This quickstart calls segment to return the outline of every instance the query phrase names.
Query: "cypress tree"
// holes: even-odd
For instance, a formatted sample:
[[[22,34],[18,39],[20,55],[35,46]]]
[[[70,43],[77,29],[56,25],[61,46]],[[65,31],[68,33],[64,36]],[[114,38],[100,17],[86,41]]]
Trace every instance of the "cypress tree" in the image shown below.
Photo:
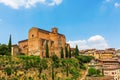
[[[52,80],[54,80],[55,75],[54,74],[54,65],[52,63]]]
[[[71,48],[69,46],[69,58],[71,58]]]
[[[61,58],[64,58],[64,54],[62,46],[61,49]]]
[[[79,50],[77,45],[76,44],[75,55],[76,56],[80,55],[79,54]]]
[[[11,51],[12,43],[11,36],[10,34],[8,45],[8,52],[9,54],[7,55],[11,55]]]
[[[66,45],[65,47],[65,55],[67,59],[69,56],[68,50]]]
[[[46,43],[46,58],[49,58],[49,52],[48,41]]]

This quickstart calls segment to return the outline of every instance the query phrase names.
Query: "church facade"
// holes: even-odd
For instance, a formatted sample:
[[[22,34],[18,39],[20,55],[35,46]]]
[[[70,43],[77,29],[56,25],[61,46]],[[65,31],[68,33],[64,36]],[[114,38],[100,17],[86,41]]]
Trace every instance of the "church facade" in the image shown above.
[[[56,28],[52,28],[51,31],[48,31],[34,27],[30,29],[28,33],[28,39],[20,41],[18,43],[19,52],[21,53],[25,53],[27,55],[36,55],[41,57],[45,57],[46,55],[46,44],[48,45],[49,51],[49,55],[51,56],[53,54],[57,54],[55,55],[60,56],[61,47],[62,48],[63,48],[67,45],[66,42],[66,38],[63,34],[59,34],[58,31],[58,29]],[[15,54],[14,51],[14,46],[12,49],[13,54]]]

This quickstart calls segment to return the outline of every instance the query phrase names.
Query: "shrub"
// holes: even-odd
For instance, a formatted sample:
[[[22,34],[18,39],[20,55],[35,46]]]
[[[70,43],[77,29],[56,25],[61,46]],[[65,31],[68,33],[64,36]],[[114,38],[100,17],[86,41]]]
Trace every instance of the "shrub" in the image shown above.
[[[100,75],[100,71],[94,68],[89,68],[88,72],[88,76],[99,76]]]
[[[8,67],[4,69],[6,70],[4,71],[8,74],[6,75],[11,75],[12,71],[13,70],[9,67]]]

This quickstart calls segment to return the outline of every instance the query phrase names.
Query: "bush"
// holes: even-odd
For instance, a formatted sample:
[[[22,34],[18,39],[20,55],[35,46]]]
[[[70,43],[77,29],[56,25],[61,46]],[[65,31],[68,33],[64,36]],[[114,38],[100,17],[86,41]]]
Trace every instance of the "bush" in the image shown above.
[[[8,68],[5,68],[5,73],[6,71],[7,75],[11,75],[12,73],[12,69],[10,67],[6,67]]]
[[[75,68],[74,68],[70,70],[71,75],[72,73],[73,79],[77,79],[79,76],[79,71]]]
[[[33,80],[33,78],[31,77],[29,77],[29,80]]]
[[[8,52],[8,46],[4,44],[0,44],[0,55],[6,55]]]
[[[51,56],[52,60],[54,61],[58,60],[58,58],[55,54]]]
[[[5,77],[1,77],[3,78],[0,78],[0,80],[5,80]]]
[[[25,53],[20,53],[20,55],[25,55]]]
[[[60,66],[59,63],[59,59],[55,54],[51,56],[53,63],[55,68],[58,68]]]
[[[94,68],[89,68],[88,72],[88,76],[99,76],[100,75],[100,71]]]
[[[83,63],[88,63],[93,59],[95,58],[90,56],[85,56],[82,55],[78,56],[76,58]]]

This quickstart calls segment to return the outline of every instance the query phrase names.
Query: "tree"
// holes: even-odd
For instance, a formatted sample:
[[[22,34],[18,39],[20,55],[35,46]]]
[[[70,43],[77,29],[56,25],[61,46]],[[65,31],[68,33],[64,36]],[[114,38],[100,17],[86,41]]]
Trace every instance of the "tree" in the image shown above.
[[[76,56],[80,55],[79,54],[79,50],[77,45],[76,44],[75,55]]]
[[[88,72],[88,76],[99,76],[100,75],[100,71],[94,68],[89,68]]]
[[[96,69],[94,68],[89,68],[88,73],[89,76],[91,76],[95,74],[96,74]]]
[[[91,56],[84,56],[86,55],[82,56],[84,55],[80,55],[76,57],[77,59],[83,63],[88,63],[93,59],[95,58]]]
[[[54,80],[55,75],[54,74],[54,65],[52,63],[52,80]]]
[[[5,70],[5,71],[9,77],[12,73],[12,69],[10,67],[6,67]]]
[[[0,55],[6,55],[8,53],[8,49],[7,45],[3,44],[1,44],[0,47]]]
[[[72,76],[73,80],[77,80],[77,78],[78,78],[80,74],[79,75],[79,70],[76,68],[74,68],[70,70],[70,74],[71,73],[73,77]]]
[[[69,58],[71,58],[71,48],[69,46]]]
[[[67,59],[69,56],[68,50],[66,45],[65,47],[65,55]]]
[[[12,43],[11,36],[10,34],[8,45],[8,52],[9,54],[7,55],[11,55],[11,51]]]
[[[62,46],[61,48],[61,53],[60,51],[61,57],[62,58],[64,58],[64,54]]]
[[[48,41],[46,43],[46,58],[49,58],[49,52]]]
[[[51,56],[52,62],[54,67],[57,68],[60,66],[59,62],[60,62],[58,57],[54,54]]]
[[[47,68],[48,67],[47,62],[47,60],[45,59],[40,59],[40,63],[38,65],[40,75],[41,74],[43,70]]]
[[[64,68],[66,72],[66,75],[68,78],[69,74],[69,73],[73,73],[74,74],[73,72],[75,72],[71,70],[75,69],[79,70],[78,69],[77,67],[79,66],[78,61],[77,59],[73,58],[68,58],[70,59],[66,59],[62,60],[62,65]]]

